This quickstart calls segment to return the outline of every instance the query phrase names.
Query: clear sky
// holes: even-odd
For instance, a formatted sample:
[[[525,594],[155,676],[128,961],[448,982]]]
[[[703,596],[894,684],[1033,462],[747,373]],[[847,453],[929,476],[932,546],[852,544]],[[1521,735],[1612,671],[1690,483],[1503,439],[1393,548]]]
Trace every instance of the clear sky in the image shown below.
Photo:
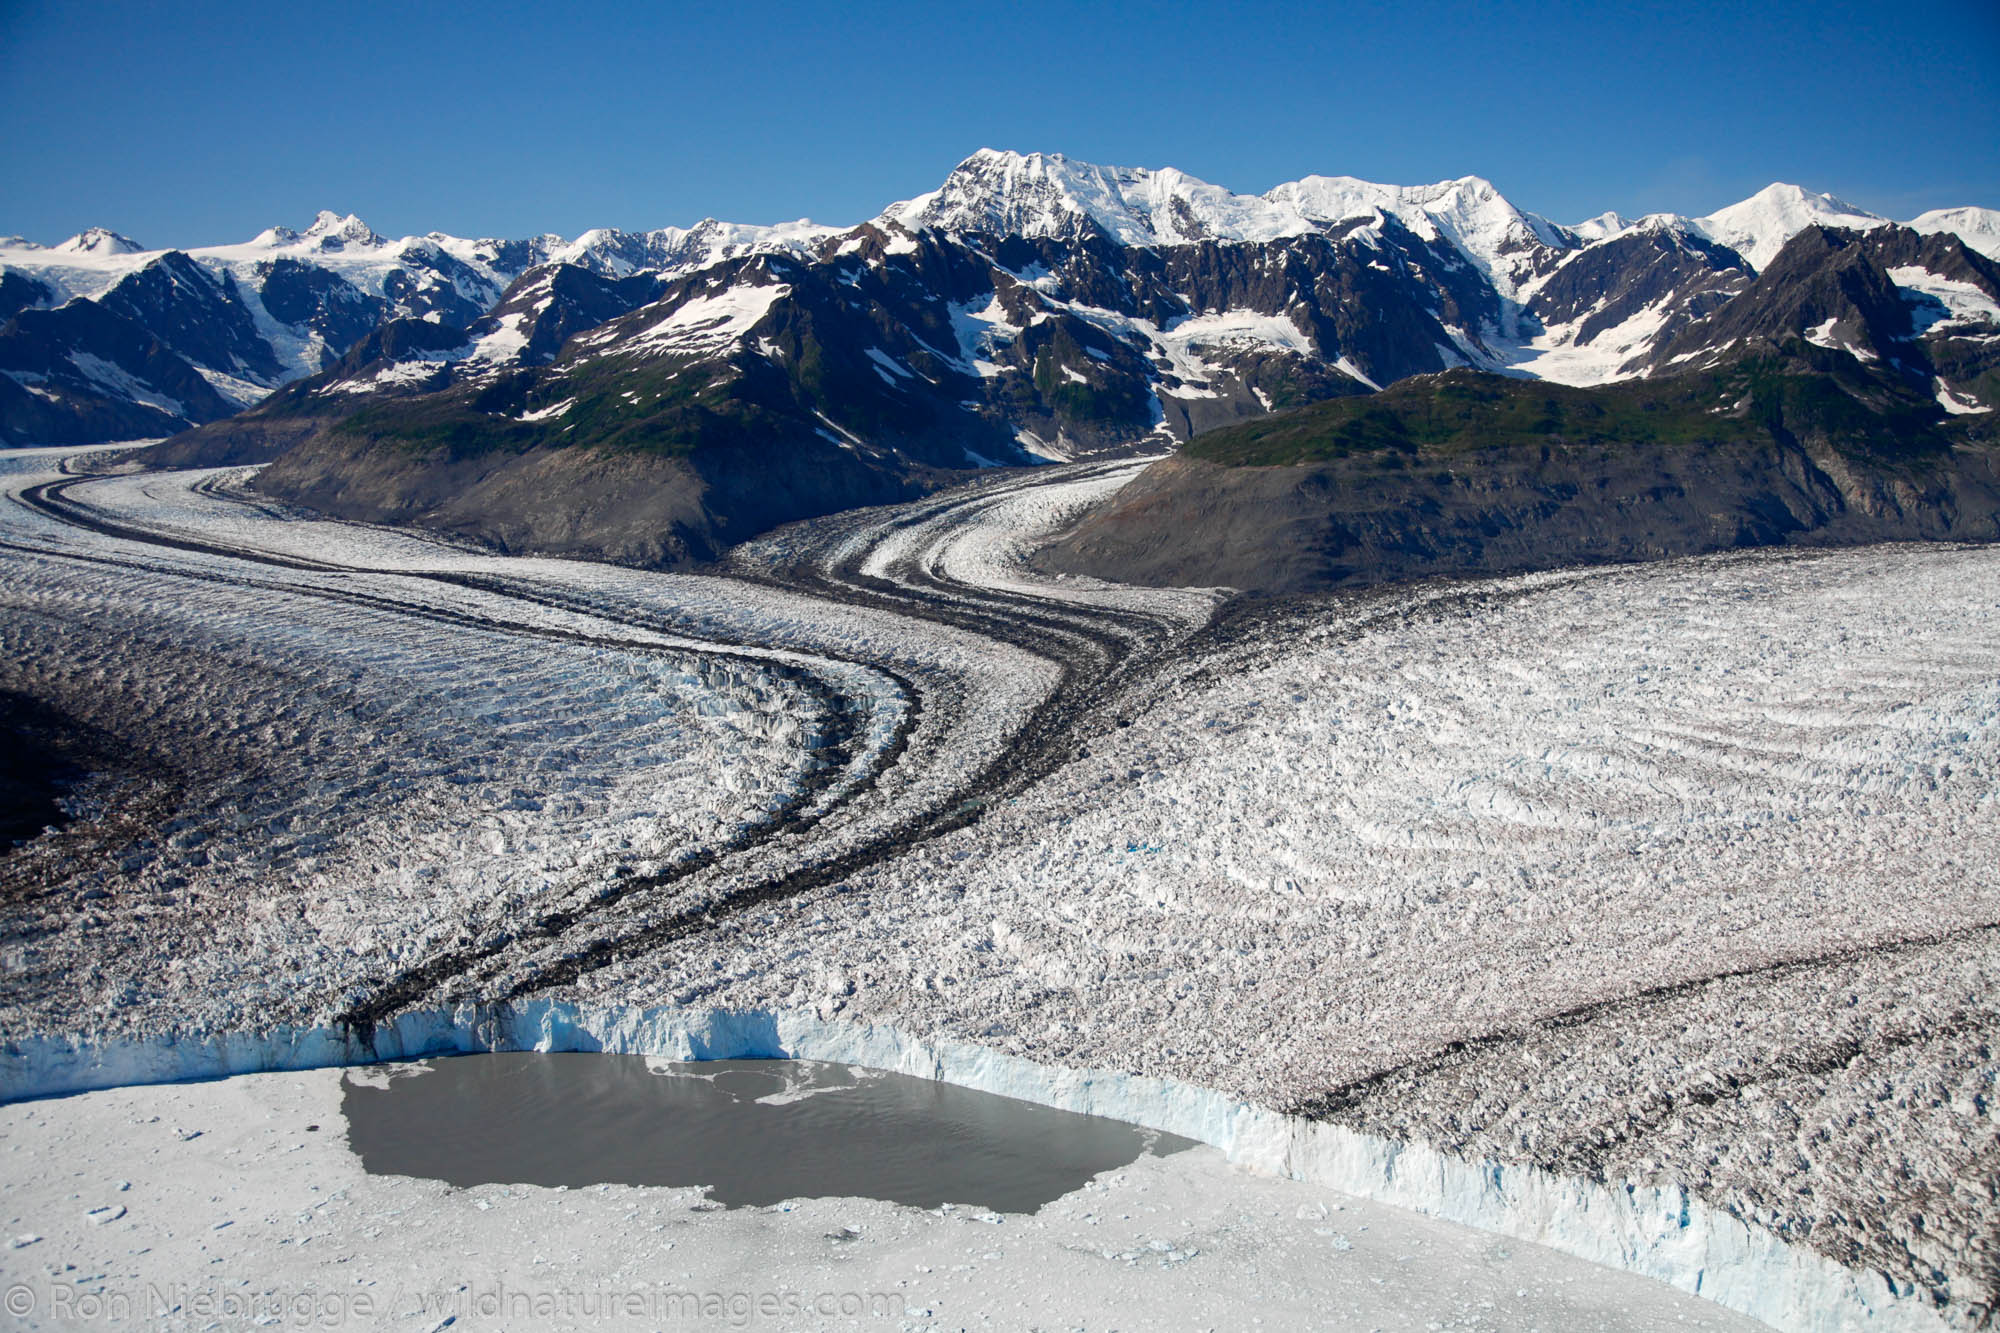
[[[1023,4],[334,4],[0,0],[0,229],[50,243],[93,223],[159,246],[246,239],[270,223],[304,224],[321,206],[358,213],[385,235],[429,231],[505,236],[726,220],[855,222],[934,184],[978,146],[1055,151],[1106,164],[1177,167],[1241,192],[1318,172],[1407,184],[1478,173],[1520,205],[1569,222],[1606,210],[1705,212],[1784,179],[1896,216],[1967,202],[2000,207],[2000,3],[1623,3]]]

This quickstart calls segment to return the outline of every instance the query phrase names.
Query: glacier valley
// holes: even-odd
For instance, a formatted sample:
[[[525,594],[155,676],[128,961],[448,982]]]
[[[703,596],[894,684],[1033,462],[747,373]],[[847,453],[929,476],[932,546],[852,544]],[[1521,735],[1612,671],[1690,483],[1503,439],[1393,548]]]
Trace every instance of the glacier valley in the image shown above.
[[[1242,1323],[1217,1295],[1294,1256],[1267,1299],[1398,1327],[1975,1328],[2000,1292],[1993,1039],[2000,954],[2000,549],[1947,543],[1764,551],[1275,599],[1039,574],[1028,555],[1138,473],[1146,458],[999,471],[915,501],[778,527],[699,574],[519,555],[292,510],[251,487],[255,466],[141,472],[113,453],[64,448],[0,454],[0,688],[44,706],[29,735],[70,767],[59,820],[0,860],[0,1143],[28,1163],[8,1193],[9,1273],[138,1282],[225,1258],[297,1287],[371,1271],[433,1328],[407,1239],[418,1226],[475,1249],[615,1288],[665,1245],[692,1282],[762,1236],[795,1286],[894,1288],[913,1327],[971,1318],[1022,1272],[1051,1272],[1053,1289]],[[452,1052],[520,1049],[700,1058],[788,1056],[911,1073],[1183,1135],[1208,1147],[1123,1168],[1027,1218],[824,1199],[711,1219],[697,1191],[474,1189],[362,1175],[336,1138],[340,1068]]]

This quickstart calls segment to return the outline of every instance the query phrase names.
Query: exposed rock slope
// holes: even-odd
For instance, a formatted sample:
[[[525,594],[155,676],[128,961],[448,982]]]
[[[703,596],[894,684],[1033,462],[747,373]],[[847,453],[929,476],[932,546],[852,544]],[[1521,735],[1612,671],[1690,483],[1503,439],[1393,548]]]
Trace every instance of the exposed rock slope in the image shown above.
[[[1041,555],[1046,568],[1138,582],[1279,591],[1445,574],[1514,572],[1580,563],[1653,559],[1747,546],[2000,538],[2000,447],[1982,430],[1952,420],[1895,376],[1868,369],[1844,353],[1797,341],[1767,345],[1706,371],[1588,391],[1461,371],[1404,383],[1371,398],[1324,404],[1200,438],[1179,457],[1156,464]]]

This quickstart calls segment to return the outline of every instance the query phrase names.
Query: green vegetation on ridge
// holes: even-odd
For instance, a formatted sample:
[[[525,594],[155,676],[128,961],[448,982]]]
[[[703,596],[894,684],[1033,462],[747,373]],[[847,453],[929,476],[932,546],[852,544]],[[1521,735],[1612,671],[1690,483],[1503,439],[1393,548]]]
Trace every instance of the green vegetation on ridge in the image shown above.
[[[686,367],[663,361],[659,366],[636,369],[629,363],[590,366],[548,386],[538,371],[516,372],[467,392],[386,397],[337,422],[337,433],[393,443],[417,455],[459,459],[575,445],[685,457],[699,448],[748,444],[771,432],[771,410],[731,393],[735,375],[729,367]],[[559,414],[524,422],[520,417],[564,402],[571,404]]]
[[[1200,435],[1184,447],[1184,455],[1227,466],[1297,466],[1372,455],[1391,468],[1413,455],[1439,458],[1490,450],[1631,446],[1724,447],[1815,439],[1841,450],[1878,458],[1912,458],[1950,447],[1937,404],[1842,354],[1795,341],[1710,369],[1672,377],[1581,388],[1465,370],[1407,379],[1372,395],[1333,399]]]

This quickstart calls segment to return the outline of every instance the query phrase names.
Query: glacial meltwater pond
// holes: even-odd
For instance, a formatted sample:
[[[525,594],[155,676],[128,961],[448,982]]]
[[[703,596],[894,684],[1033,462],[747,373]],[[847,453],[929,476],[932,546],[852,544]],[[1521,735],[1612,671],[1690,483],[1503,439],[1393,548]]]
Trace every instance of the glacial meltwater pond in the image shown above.
[[[430,1178],[461,1186],[485,1184],[704,1186],[718,1203],[753,1207],[801,1197],[866,1197],[922,1207],[953,1203],[1024,1214],[1147,1152],[1164,1155],[1194,1146],[1193,1141],[1119,1122],[879,1070],[794,1060],[738,1060],[678,1063],[635,1055],[510,1053],[451,1057],[350,1071],[342,1088],[349,1143],[369,1172]]]

